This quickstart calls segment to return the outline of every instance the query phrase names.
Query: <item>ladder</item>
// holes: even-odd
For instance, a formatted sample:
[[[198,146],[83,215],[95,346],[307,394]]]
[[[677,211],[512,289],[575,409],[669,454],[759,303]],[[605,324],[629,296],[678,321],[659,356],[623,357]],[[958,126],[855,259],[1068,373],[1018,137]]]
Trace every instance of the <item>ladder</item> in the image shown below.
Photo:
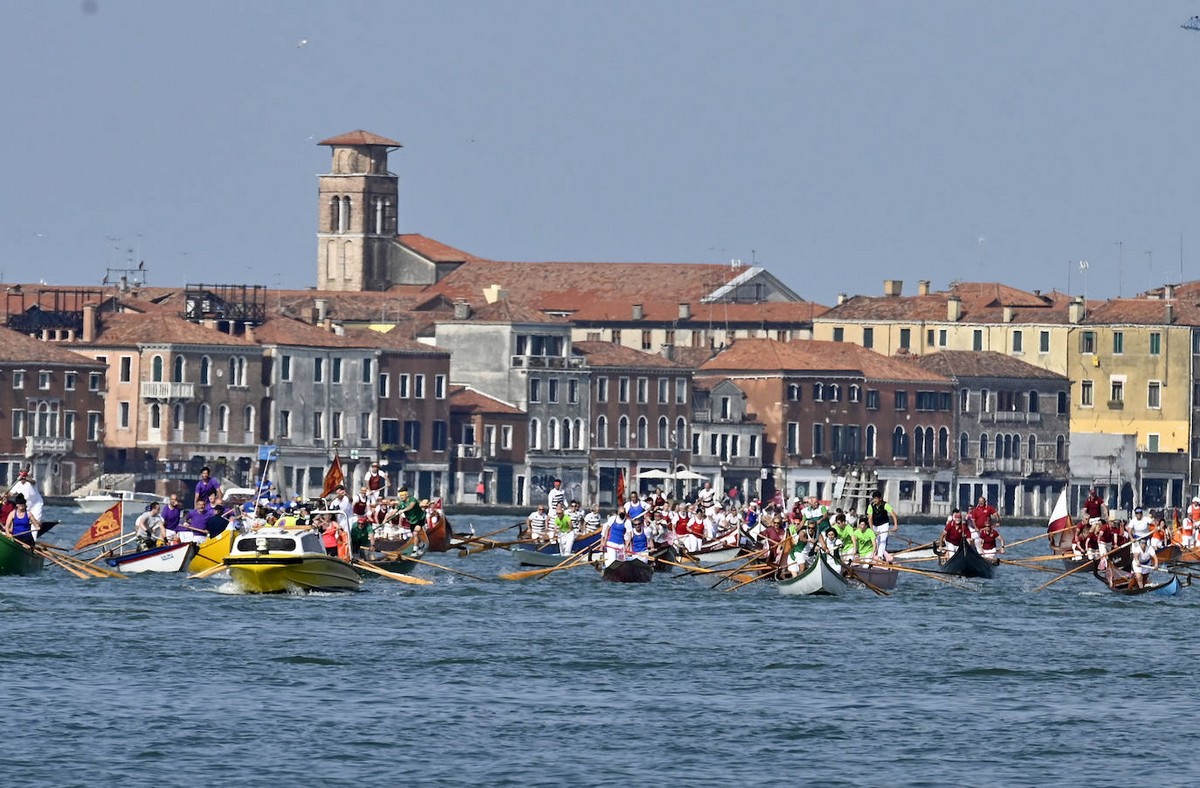
[[[833,498],[833,508],[839,508],[848,513],[854,512],[861,516],[865,511],[878,487],[878,479],[877,472],[873,469],[861,466],[851,466],[845,470],[844,475],[836,477]]]

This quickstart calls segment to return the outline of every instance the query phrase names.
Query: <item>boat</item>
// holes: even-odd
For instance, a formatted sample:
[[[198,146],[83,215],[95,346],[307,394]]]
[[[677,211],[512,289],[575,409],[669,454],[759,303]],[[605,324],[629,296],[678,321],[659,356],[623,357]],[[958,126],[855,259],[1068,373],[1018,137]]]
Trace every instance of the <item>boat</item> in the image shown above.
[[[836,596],[844,594],[849,589],[849,581],[842,575],[840,567],[836,565],[835,560],[825,552],[821,552],[815,560],[810,562],[799,575],[778,581],[777,586],[781,594],[789,595],[829,595]]]
[[[968,540],[964,540],[953,554],[949,556],[941,566],[940,572],[944,574],[955,575],[963,577],[990,579],[994,577],[996,565],[982,556],[978,552]]]
[[[602,569],[602,578],[607,581],[622,583],[649,583],[655,574],[655,570],[648,561],[633,557],[623,559],[616,559]]]
[[[362,581],[358,573],[348,561],[326,554],[319,535],[313,531],[291,531],[280,528],[263,528],[256,532],[236,538],[231,553],[222,562],[229,568],[230,578],[244,591],[251,593],[279,593],[291,591],[350,591],[358,589]]]
[[[1172,573],[1167,581],[1156,585],[1149,585],[1139,588],[1132,585],[1130,581],[1131,577],[1129,573],[1119,570],[1112,571],[1111,582],[1108,569],[1102,570],[1097,566],[1093,571],[1093,575],[1114,593],[1131,596],[1136,595],[1173,596],[1178,593],[1180,586],[1179,577]]]
[[[191,560],[189,567],[192,572],[200,572],[214,567],[221,563],[231,553],[234,538],[240,535],[236,530],[229,529],[196,545],[198,549]]]
[[[656,547],[651,551],[650,556],[652,565],[656,572],[670,572],[676,567],[672,565],[678,562],[680,557],[673,545],[663,544]]]
[[[741,552],[741,547],[736,545],[730,546],[722,541],[705,547],[690,555],[698,560],[702,566],[715,565],[729,562],[735,559]]]
[[[44,567],[44,558],[22,543],[5,534],[0,533],[0,575],[31,575],[41,571]]]
[[[926,545],[920,545],[910,546],[903,549],[894,551],[890,550],[889,551],[893,558],[908,560],[936,558],[937,554],[933,542]]]
[[[196,552],[196,545],[192,543],[184,543],[180,542],[119,555],[105,555],[105,561],[109,566],[127,574],[132,574],[148,572],[167,573],[186,571]]]
[[[77,509],[88,514],[100,515],[119,501],[135,506],[139,504],[143,506],[156,502],[165,505],[168,501],[161,496],[150,493],[145,493],[126,490],[98,489],[90,494],[74,498]]]
[[[411,574],[419,564],[412,559],[421,557],[425,552],[425,543],[415,538],[411,538],[397,550],[389,552],[382,552],[378,550],[370,550],[363,558],[375,568],[398,574]],[[375,573],[356,565],[356,570],[362,578],[377,577]]]
[[[515,547],[508,548],[517,556],[519,565],[528,566],[551,567],[557,566],[581,551],[598,545],[601,535],[601,529],[577,536],[574,542],[571,554],[564,555],[560,552],[558,542],[551,542],[535,547],[531,546]]]
[[[893,590],[896,586],[900,571],[895,568],[880,564],[854,564],[849,567],[849,574],[851,579],[857,579],[881,590]]]

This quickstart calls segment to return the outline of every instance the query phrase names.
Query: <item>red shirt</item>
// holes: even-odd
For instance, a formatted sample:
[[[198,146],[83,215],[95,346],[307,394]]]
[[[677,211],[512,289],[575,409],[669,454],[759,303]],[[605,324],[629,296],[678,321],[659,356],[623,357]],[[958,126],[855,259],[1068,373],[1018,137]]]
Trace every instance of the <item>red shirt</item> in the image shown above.
[[[945,533],[945,541],[949,544],[956,546],[960,545],[964,537],[969,536],[969,529],[965,522],[961,523],[952,520],[946,524]]]
[[[985,550],[992,550],[996,549],[999,536],[999,532],[992,528],[985,528],[980,531],[981,546]]]
[[[997,510],[993,507],[985,504],[986,505],[973,507],[970,512],[970,516],[978,529],[982,529],[989,521],[992,515],[996,514]]]

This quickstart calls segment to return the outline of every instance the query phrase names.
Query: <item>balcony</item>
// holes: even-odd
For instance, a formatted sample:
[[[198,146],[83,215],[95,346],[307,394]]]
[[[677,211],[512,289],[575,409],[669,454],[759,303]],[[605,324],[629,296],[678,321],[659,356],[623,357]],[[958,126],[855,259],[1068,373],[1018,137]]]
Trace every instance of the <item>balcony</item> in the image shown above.
[[[27,436],[24,455],[28,458],[51,455],[64,455],[68,453],[71,447],[69,439],[61,437]]]
[[[456,444],[455,449],[456,457],[465,459],[474,458],[484,458],[491,459],[496,457],[496,445]]]
[[[991,412],[981,413],[979,418],[980,424],[1039,424],[1043,421],[1040,413],[1000,411],[1002,412]]]
[[[194,398],[194,392],[195,384],[191,383],[159,382],[145,381],[140,384],[140,395],[143,400],[177,400]]]
[[[580,357],[512,355],[510,365],[514,368],[537,369],[582,369],[584,360]]]

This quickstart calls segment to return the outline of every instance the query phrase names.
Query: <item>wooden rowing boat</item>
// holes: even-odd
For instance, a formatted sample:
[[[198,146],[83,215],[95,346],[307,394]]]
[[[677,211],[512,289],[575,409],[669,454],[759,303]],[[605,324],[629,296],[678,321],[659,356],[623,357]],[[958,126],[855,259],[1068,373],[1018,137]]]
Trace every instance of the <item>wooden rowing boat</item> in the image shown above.
[[[179,542],[123,554],[105,555],[105,562],[110,566],[126,574],[151,573],[172,573],[186,571],[196,552],[196,544]]]
[[[571,559],[573,554],[596,546],[599,542],[602,530],[598,529],[589,533],[578,536],[573,543],[572,552],[564,555],[560,551],[558,541],[551,542],[535,547],[531,546],[513,547],[508,549],[517,556],[519,565],[528,566],[553,567]]]
[[[602,578],[607,581],[621,583],[648,583],[652,580],[655,573],[653,568],[648,561],[636,558],[614,560],[602,570]]]
[[[699,561],[702,566],[709,565],[721,564],[729,562],[736,558],[741,552],[740,546],[729,546],[723,543],[716,543],[691,554],[695,558]]]
[[[799,575],[778,581],[777,586],[780,593],[787,595],[843,595],[849,588],[849,582],[842,574],[840,568],[828,554],[821,552]]]
[[[850,577],[864,581],[881,590],[893,590],[896,586],[900,572],[895,568],[880,564],[854,564],[849,567]]]
[[[1097,567],[1093,569],[1093,575],[1114,593],[1131,596],[1138,595],[1167,596],[1173,596],[1178,593],[1180,585],[1177,575],[1171,574],[1168,580],[1160,584],[1137,587],[1131,583],[1131,574],[1119,570],[1113,571],[1108,569],[1102,570]]]
[[[364,557],[374,568],[397,574],[411,574],[419,564],[412,559],[421,557],[425,552],[424,543],[413,537],[403,544],[399,550],[388,553],[380,552],[376,550],[369,551]],[[378,574],[355,564],[355,569],[362,578],[367,579],[380,576]]]
[[[24,545],[5,534],[0,534],[0,575],[31,575],[41,571],[44,567],[44,558]]]
[[[940,567],[941,573],[965,577],[990,579],[994,577],[995,565],[982,556],[978,552],[968,540],[964,540],[957,549]]]

